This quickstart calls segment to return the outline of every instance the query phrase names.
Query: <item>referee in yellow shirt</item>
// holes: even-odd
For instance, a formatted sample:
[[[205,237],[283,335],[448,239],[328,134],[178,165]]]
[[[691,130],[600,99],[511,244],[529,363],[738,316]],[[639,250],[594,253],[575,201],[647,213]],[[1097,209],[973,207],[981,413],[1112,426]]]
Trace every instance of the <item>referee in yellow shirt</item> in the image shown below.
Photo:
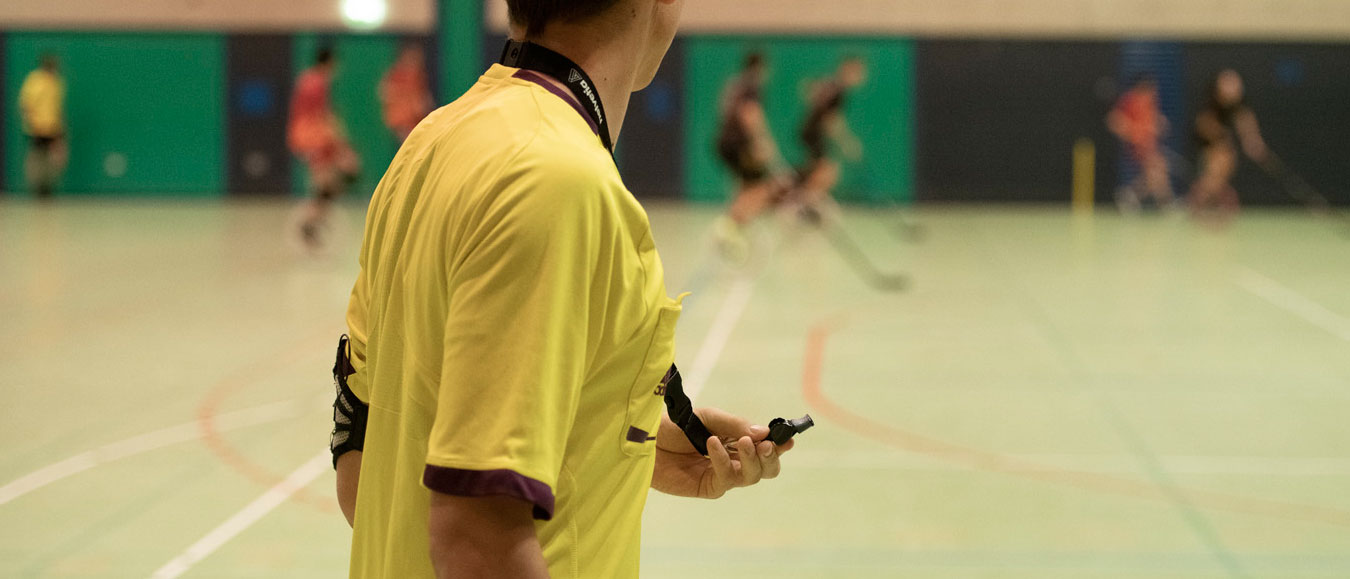
[[[46,54],[41,57],[39,67],[28,74],[21,86],[18,100],[20,116],[24,132],[29,139],[29,149],[25,164],[26,177],[39,198],[50,198],[64,171],[68,155],[65,132],[64,112],[65,84],[59,73],[58,61],[54,55]]]
[[[649,488],[682,496],[718,498],[730,489],[778,476],[779,455],[792,447],[767,441],[769,429],[712,408],[697,411],[707,429],[690,429],[689,413],[671,408],[679,427],[663,413],[663,397],[678,390],[672,342],[682,303],[669,297],[647,216],[620,178],[611,154],[632,93],[650,83],[674,36],[684,0],[508,0],[514,35],[502,56],[462,98],[434,112],[412,131],[372,197],[347,318],[350,338],[339,347],[333,443],[340,504],[354,527],[350,575],[359,578],[486,577],[622,578],[638,576],[642,512]]]

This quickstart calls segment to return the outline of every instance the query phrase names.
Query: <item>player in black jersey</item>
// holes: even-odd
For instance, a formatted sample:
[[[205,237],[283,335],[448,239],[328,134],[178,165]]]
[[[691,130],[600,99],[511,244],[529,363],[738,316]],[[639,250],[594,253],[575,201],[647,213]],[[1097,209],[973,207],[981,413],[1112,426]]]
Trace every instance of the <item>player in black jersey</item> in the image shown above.
[[[829,144],[834,143],[848,159],[855,161],[862,158],[862,144],[849,128],[843,112],[850,91],[865,82],[867,74],[866,64],[860,57],[849,56],[840,63],[834,75],[815,84],[808,97],[809,110],[799,136],[809,156],[801,172],[801,201],[809,216],[819,216],[820,203],[828,199],[839,178],[840,166],[829,155]]]
[[[1265,163],[1269,154],[1254,113],[1246,104],[1242,77],[1232,69],[1220,72],[1214,80],[1208,101],[1197,115],[1194,133],[1200,146],[1200,172],[1191,190],[1189,202],[1193,215],[1200,217],[1215,216],[1222,218],[1229,217],[1239,209],[1238,195],[1230,183],[1238,164],[1238,150],[1257,163]]]
[[[767,64],[762,53],[753,52],[746,57],[742,71],[729,82],[722,96],[721,109],[721,125],[716,144],[718,156],[737,178],[737,192],[726,216],[719,220],[717,233],[723,250],[736,259],[744,259],[749,249],[742,229],[782,197],[790,185],[775,177],[773,167],[777,162],[779,153],[766,119],[763,104],[763,87],[767,74]]]

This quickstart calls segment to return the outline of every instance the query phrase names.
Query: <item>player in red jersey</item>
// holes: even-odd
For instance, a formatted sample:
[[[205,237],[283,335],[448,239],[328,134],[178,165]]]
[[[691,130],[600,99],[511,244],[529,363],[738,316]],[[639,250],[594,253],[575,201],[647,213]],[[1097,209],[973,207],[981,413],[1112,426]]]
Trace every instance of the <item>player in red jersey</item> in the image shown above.
[[[1143,198],[1152,197],[1160,208],[1169,209],[1175,205],[1176,199],[1172,188],[1168,162],[1159,139],[1170,130],[1167,118],[1160,111],[1157,81],[1147,76],[1141,76],[1132,83],[1130,89],[1121,96],[1107,118],[1107,126],[1124,144],[1128,153],[1140,169],[1140,177],[1117,190],[1117,201],[1123,211],[1138,211]]]
[[[307,165],[313,194],[304,211],[300,227],[301,234],[306,245],[313,250],[321,246],[320,232],[326,223],[333,201],[340,197],[346,186],[355,181],[359,171],[359,159],[346,138],[345,131],[331,104],[331,87],[337,60],[331,49],[324,48],[317,53],[315,65],[302,73],[296,83],[291,101],[287,137],[290,150]]]
[[[383,109],[383,116],[386,126],[393,132],[400,142],[404,141],[414,128],[432,110],[433,101],[425,68],[425,57],[422,47],[409,43],[403,47],[396,61],[383,78],[379,87],[379,95]]]

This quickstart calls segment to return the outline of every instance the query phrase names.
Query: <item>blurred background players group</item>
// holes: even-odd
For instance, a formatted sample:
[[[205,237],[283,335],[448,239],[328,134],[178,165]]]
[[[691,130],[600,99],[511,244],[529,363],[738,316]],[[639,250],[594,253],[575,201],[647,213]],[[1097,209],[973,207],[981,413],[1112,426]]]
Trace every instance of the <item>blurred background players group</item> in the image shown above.
[[[746,57],[741,73],[727,83],[721,105],[721,127],[716,145],[718,156],[736,179],[737,190],[725,216],[717,224],[718,243],[725,255],[743,261],[750,249],[744,230],[760,215],[773,207],[784,207],[808,223],[820,224],[834,215],[831,192],[839,180],[842,164],[831,156],[836,151],[851,163],[861,160],[863,151],[844,114],[847,95],[867,80],[867,63],[858,56],[845,57],[831,77],[803,82],[801,91],[806,113],[797,134],[807,155],[795,169],[784,159],[764,111],[763,88],[770,66],[762,52],[752,52]],[[1254,112],[1247,105],[1243,80],[1237,72],[1227,68],[1215,76],[1195,119],[1192,135],[1198,148],[1196,167],[1163,142],[1173,127],[1161,110],[1157,82],[1148,74],[1134,78],[1107,115],[1106,124],[1139,169],[1139,177],[1115,190],[1116,202],[1123,213],[1139,212],[1149,201],[1160,211],[1180,210],[1184,202],[1193,217],[1209,223],[1223,223],[1235,216],[1241,203],[1231,181],[1239,163],[1239,151],[1273,176],[1280,171],[1265,144]],[[1184,199],[1179,199],[1172,184],[1177,172],[1192,183]]]
[[[331,206],[359,176],[362,169],[361,160],[350,143],[343,120],[333,105],[333,85],[340,69],[336,52],[324,46],[315,53],[313,64],[297,77],[289,106],[286,138],[288,149],[304,164],[309,184],[309,197],[302,207],[296,233],[307,248],[316,249],[321,246]],[[65,113],[66,84],[56,55],[48,53],[41,57],[38,67],[27,75],[20,89],[18,105],[23,131],[29,142],[24,175],[38,199],[49,199],[56,191],[68,160]],[[404,45],[377,87],[372,87],[378,94],[385,125],[400,143],[434,107],[423,48],[410,43]]]
[[[305,164],[311,186],[311,196],[304,208],[298,232],[307,247],[315,250],[323,244],[322,237],[332,204],[360,174],[361,161],[349,142],[344,125],[332,105],[332,86],[337,65],[335,54],[330,48],[321,48],[316,56],[314,65],[299,75],[292,97],[287,134],[288,147]],[[432,99],[425,69],[425,58],[421,47],[406,44],[377,88],[386,126],[401,142],[432,109]]]
[[[1271,173],[1276,169],[1270,166],[1271,156],[1262,137],[1255,113],[1246,105],[1244,85],[1240,74],[1227,68],[1215,77],[1195,120],[1194,137],[1198,146],[1199,166],[1187,197],[1191,213],[1197,217],[1222,221],[1232,217],[1239,207],[1238,195],[1231,182],[1239,161],[1239,151]],[[1117,190],[1116,197],[1122,211],[1130,212],[1139,210],[1143,201],[1152,200],[1160,209],[1171,210],[1179,204],[1172,185],[1173,165],[1189,166],[1185,159],[1163,143],[1163,138],[1172,129],[1167,118],[1160,112],[1158,87],[1155,78],[1146,75],[1135,78],[1107,117],[1108,127],[1121,141],[1130,156],[1140,169],[1139,177]]]
[[[858,56],[845,57],[831,77],[804,83],[805,120],[798,133],[808,157],[795,170],[783,159],[764,110],[763,87],[769,73],[769,66],[762,52],[753,52],[747,56],[742,71],[727,84],[721,104],[721,125],[716,145],[718,156],[737,180],[737,191],[727,213],[717,224],[718,241],[724,253],[736,260],[744,260],[749,250],[744,230],[757,217],[774,206],[795,206],[807,220],[822,219],[821,209],[839,179],[840,164],[830,157],[830,145],[834,144],[851,160],[861,160],[863,146],[851,130],[843,113],[848,93],[866,80],[866,63]]]
[[[850,127],[845,113],[849,93],[867,81],[868,63],[859,56],[845,56],[828,78],[802,79],[798,90],[805,113],[800,127],[790,128],[806,155],[794,164],[785,159],[778,144],[782,127],[771,127],[765,112],[764,87],[772,66],[763,52],[750,51],[739,73],[727,81],[720,104],[720,125],[714,145],[717,156],[735,179],[736,192],[714,231],[721,251],[734,261],[743,261],[750,251],[745,229],[767,211],[778,207],[808,223],[818,224],[834,215],[832,194],[844,165],[835,156],[852,163],[861,160],[864,149]],[[1122,212],[1133,213],[1150,204],[1165,212],[1187,207],[1192,216],[1210,223],[1224,223],[1237,213],[1240,202],[1231,180],[1243,155],[1274,176],[1285,169],[1264,143],[1255,113],[1247,106],[1243,79],[1231,68],[1216,75],[1188,130],[1198,150],[1194,163],[1165,144],[1167,135],[1177,129],[1161,111],[1157,80],[1145,74],[1132,79],[1104,120],[1139,170],[1138,177],[1116,189],[1115,199]],[[309,187],[294,233],[307,249],[321,248],[332,205],[359,176],[363,168],[332,99],[333,85],[341,70],[334,50],[320,47],[311,66],[299,74],[292,92],[286,134],[288,148],[306,169]],[[57,56],[45,53],[23,82],[17,101],[23,129],[29,143],[24,172],[32,191],[41,199],[50,198],[59,186],[69,156],[64,112],[66,88]],[[423,48],[406,43],[376,88],[385,125],[400,143],[434,107]],[[1179,196],[1172,185],[1178,177],[1191,183],[1184,196]],[[380,173],[383,167],[365,167]]]

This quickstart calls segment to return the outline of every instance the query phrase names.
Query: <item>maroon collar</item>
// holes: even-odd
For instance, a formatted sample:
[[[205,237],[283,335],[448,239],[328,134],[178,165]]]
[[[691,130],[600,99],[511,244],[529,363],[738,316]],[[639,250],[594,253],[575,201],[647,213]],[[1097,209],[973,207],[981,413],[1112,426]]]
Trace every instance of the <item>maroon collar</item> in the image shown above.
[[[541,75],[532,71],[524,69],[520,69],[512,77],[534,83],[539,85],[560,98],[573,107],[576,112],[585,120],[594,134],[599,135],[599,129],[595,122],[576,99],[570,94],[554,85]]]

